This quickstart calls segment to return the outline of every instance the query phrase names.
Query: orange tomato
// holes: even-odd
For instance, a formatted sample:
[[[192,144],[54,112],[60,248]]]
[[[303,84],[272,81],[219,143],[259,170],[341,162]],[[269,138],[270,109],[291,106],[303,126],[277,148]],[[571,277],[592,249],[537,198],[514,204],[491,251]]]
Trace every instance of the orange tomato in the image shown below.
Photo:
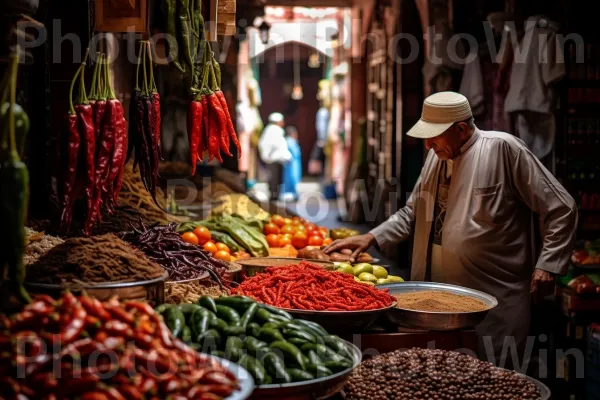
[[[319,227],[318,229],[321,234],[322,237],[324,238],[328,238],[329,236],[329,231],[328,229],[323,227]]]
[[[280,229],[276,224],[272,223],[266,223],[263,229],[263,233],[266,235],[273,234],[278,234],[280,230]]]
[[[324,239],[322,244],[323,246],[331,244],[333,240],[331,240],[333,239],[328,237]]]
[[[284,218],[284,225],[290,225],[292,224],[292,220],[289,218]]]
[[[219,242],[215,244],[218,251],[226,251],[227,253],[231,253],[231,251],[229,247],[226,244]]]
[[[311,236],[308,240],[308,245],[311,246],[321,246],[323,243],[323,238],[320,236],[319,236],[313,235],[315,236]]]
[[[304,225],[300,224],[296,226],[293,227],[295,227],[297,232],[302,231],[302,232],[306,232],[306,229]]]
[[[317,225],[313,223],[306,223],[305,226],[306,231],[309,232],[318,229]]]
[[[268,242],[269,247],[278,247],[279,245],[279,236],[276,234],[270,234],[266,236],[267,244]]]
[[[184,242],[190,243],[196,245],[200,244],[199,243],[198,237],[192,232],[187,232],[183,234],[182,233],[181,237]]]
[[[219,260],[226,261],[230,261],[231,259],[231,255],[227,252],[223,250],[218,250],[220,251],[215,252],[213,256],[217,259]]]
[[[309,237],[314,236],[318,236],[322,238],[324,238],[323,237],[321,233],[318,229],[314,229],[310,231],[307,231],[307,234]]]
[[[203,247],[204,250],[212,254],[214,254],[216,251],[217,253],[217,248],[215,244],[211,242],[206,242]]]
[[[193,233],[197,236],[198,240],[198,244],[202,245],[211,239],[211,235],[210,230],[209,230],[205,227],[201,226],[197,226],[193,231]]]
[[[284,225],[281,229],[280,233],[281,232],[283,234],[291,234],[293,235],[296,231],[295,227],[294,227],[291,225]]]
[[[279,243],[279,247],[283,247],[287,245],[291,245],[291,243],[292,239],[286,236],[284,236],[280,238]]]
[[[308,237],[305,232],[298,232],[293,236],[291,244],[297,249],[301,249],[307,246],[308,242]]]
[[[285,226],[284,225],[285,223],[284,218],[279,215],[276,214],[272,216],[271,221],[271,222],[279,227]]]
[[[296,227],[301,226],[302,226],[302,224],[300,220],[296,219],[293,219],[292,217],[291,224],[291,225]]]
[[[280,236],[287,238],[291,241],[293,237],[293,234],[284,234]]]
[[[293,220],[291,221],[299,221],[300,223],[304,223],[303,219],[301,217],[297,216],[293,216],[291,219]]]

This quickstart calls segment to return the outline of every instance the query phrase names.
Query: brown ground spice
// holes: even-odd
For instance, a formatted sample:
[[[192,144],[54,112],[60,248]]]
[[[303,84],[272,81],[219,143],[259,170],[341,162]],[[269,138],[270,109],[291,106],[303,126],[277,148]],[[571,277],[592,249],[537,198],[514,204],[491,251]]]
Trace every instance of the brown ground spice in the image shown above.
[[[396,307],[401,308],[420,311],[435,312],[473,312],[485,310],[489,308],[486,304],[472,297],[441,291],[419,291],[394,295],[398,302]]]
[[[159,265],[148,259],[143,253],[112,234],[97,236],[72,238],[56,246],[34,263],[28,266],[26,280],[28,282],[57,284],[66,283],[131,282],[158,278],[164,273],[164,269]]]

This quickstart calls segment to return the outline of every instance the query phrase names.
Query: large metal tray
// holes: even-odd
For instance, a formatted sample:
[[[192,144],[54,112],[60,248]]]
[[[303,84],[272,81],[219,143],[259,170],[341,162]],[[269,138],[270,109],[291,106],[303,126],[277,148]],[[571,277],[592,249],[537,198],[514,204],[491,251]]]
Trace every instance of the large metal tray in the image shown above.
[[[64,290],[68,289],[75,293],[84,291],[89,295],[97,298],[102,301],[107,300],[115,295],[124,300],[138,300],[145,301],[154,306],[164,303],[164,289],[165,281],[169,274],[165,271],[161,277],[150,280],[130,282],[109,282],[96,284],[92,283],[46,284],[29,282],[25,282],[24,285],[31,294],[47,294],[53,297],[58,297]]]
[[[294,318],[307,320],[315,322],[319,324],[326,330],[331,333],[339,333],[360,332],[365,330],[371,326],[381,315],[390,311],[396,306],[396,301],[388,307],[372,310],[348,311],[328,311],[306,310],[283,308],[277,307],[293,315]]]
[[[390,309],[386,312],[386,316],[391,323],[401,326],[418,329],[441,331],[465,329],[474,327],[482,321],[490,310],[498,305],[497,299],[489,294],[475,290],[459,286],[447,284],[430,282],[405,282],[401,283],[396,283],[377,285],[377,289],[389,289],[390,295],[419,291],[443,291],[473,297],[483,302],[490,307],[487,310],[475,312],[458,312],[454,313],[442,312],[433,312],[419,311],[400,308],[394,308]]]
[[[360,363],[362,359],[362,354],[359,348],[347,341],[344,341],[352,351],[354,359],[353,367],[329,376],[308,381],[285,384],[274,384],[257,386],[251,398],[253,399],[302,400],[317,400],[326,399],[341,391],[344,386],[348,381],[351,373]]]

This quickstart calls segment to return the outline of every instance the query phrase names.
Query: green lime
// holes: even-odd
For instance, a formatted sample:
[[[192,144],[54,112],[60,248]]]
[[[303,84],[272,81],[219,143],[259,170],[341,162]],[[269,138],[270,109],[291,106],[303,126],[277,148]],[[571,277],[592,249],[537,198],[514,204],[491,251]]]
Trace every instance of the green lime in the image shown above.
[[[357,277],[362,281],[373,282],[373,283],[377,282],[377,278],[372,274],[367,272],[363,272]]]
[[[391,282],[386,278],[381,278],[377,279],[377,284],[385,284]]]
[[[365,263],[360,263],[355,265],[354,264],[353,271],[354,275],[357,276],[364,272],[371,274],[373,273],[373,268],[371,264]]]
[[[350,264],[346,263],[340,263],[340,265],[338,265],[337,271],[352,275],[354,274],[354,272],[353,268]]]
[[[384,279],[388,277],[388,273],[386,269],[383,267],[378,265],[374,265],[372,266],[373,270],[373,275],[374,275],[378,278],[382,278]]]
[[[403,278],[399,277],[400,276],[389,275],[388,278],[389,282],[393,283],[404,282]]]

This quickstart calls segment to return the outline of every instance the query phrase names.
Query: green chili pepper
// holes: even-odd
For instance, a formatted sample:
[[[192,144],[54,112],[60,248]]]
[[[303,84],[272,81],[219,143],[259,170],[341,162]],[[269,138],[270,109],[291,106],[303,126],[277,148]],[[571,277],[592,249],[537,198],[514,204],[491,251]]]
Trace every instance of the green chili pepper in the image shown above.
[[[340,355],[347,359],[352,360],[354,357],[352,353],[347,346],[342,340],[342,339],[335,335],[330,335],[324,336],[322,338],[324,342],[328,347],[336,352],[336,354]]]
[[[185,304],[181,304],[177,306],[181,312],[182,312],[185,317],[187,322],[189,323],[193,314],[196,310],[201,309],[201,307],[195,304],[191,304],[187,303]]]
[[[264,324],[263,324],[262,328],[271,329],[278,329],[280,328],[280,324],[277,322],[268,322]]]
[[[209,322],[209,326],[216,329],[221,333],[223,333],[224,329],[228,327],[228,324],[223,320],[219,318],[217,318],[212,321]]]
[[[177,49],[176,17],[176,11],[177,0],[164,0],[163,4],[166,5],[167,22],[167,26],[166,31],[169,44],[169,57],[171,54],[173,49],[170,47],[174,47]],[[185,73],[185,69],[184,69],[176,58],[173,58],[173,63],[177,69],[184,73]]]
[[[214,346],[219,347],[222,341],[222,338],[219,332],[213,329],[210,329],[205,332],[201,334],[197,337],[196,342],[202,344],[203,349],[209,348]]]
[[[158,314],[163,314],[167,309],[174,306],[174,305],[165,303],[160,305],[155,308],[155,312],[160,313]]]
[[[287,320],[291,320],[294,318],[289,313],[285,311],[269,305],[264,304],[260,304],[260,307],[268,311],[272,314],[274,314],[284,318]]]
[[[240,322],[240,326],[244,327],[244,329],[253,318],[258,308],[258,304],[256,303],[252,303],[254,304],[251,304],[243,315]]]
[[[255,337],[251,336],[247,337],[244,343],[245,348],[252,353],[255,354],[259,349],[263,349],[268,347],[268,344],[255,338]]]
[[[282,335],[277,329],[269,328],[264,328],[264,327],[259,330],[259,333],[258,338],[267,342],[282,341],[284,341],[284,337]]]
[[[216,304],[230,307],[234,309],[242,312],[246,310],[249,306],[256,303],[255,300],[245,296],[220,296],[215,300]]]
[[[164,314],[164,319],[167,326],[171,331],[174,337],[179,337],[185,325],[185,317],[179,309],[180,308],[172,307],[166,310]]]
[[[242,326],[227,326],[227,327],[223,329],[223,334],[227,336],[236,336],[245,335],[246,333],[246,328]]]
[[[283,354],[285,358],[288,358],[296,364],[303,370],[306,370],[305,358],[299,348],[292,344],[283,340],[279,340],[271,343],[269,347],[272,349],[276,349],[280,350]]]
[[[193,314],[196,315],[191,322],[191,326],[192,332],[193,337],[197,337],[202,334],[206,332],[209,328],[209,318],[207,315],[197,314]]]
[[[304,326],[317,332],[321,336],[328,335],[328,332],[320,325],[312,321],[295,319],[296,320],[292,321],[299,325]]]
[[[14,105],[15,131],[17,146],[17,150],[20,157],[24,157],[26,139],[30,128],[30,121],[28,116],[20,105],[15,103]],[[0,109],[0,126],[3,130],[8,128],[8,120],[10,113],[10,108],[11,104],[5,101]]]
[[[254,337],[258,337],[259,335],[260,328],[261,328],[259,324],[255,322],[251,322],[247,325],[247,329],[246,329],[248,334]]]
[[[303,370],[292,368],[288,368],[287,371],[291,378],[293,382],[297,382],[311,380],[315,379],[315,377],[310,373]]]
[[[181,337],[183,342],[187,343],[191,342],[192,333],[190,327],[186,325],[187,326],[184,326]]]
[[[216,307],[217,311],[217,316],[223,319],[231,325],[239,325],[241,320],[240,316],[237,311],[230,307],[219,304],[218,303]]]
[[[320,364],[314,364],[311,363],[307,364],[307,370],[311,373],[317,378],[320,378],[332,375],[333,373],[331,370],[324,365]]]
[[[253,377],[257,385],[265,384],[267,380],[267,374],[265,370],[261,364],[254,358],[246,354],[241,357],[239,361],[239,365],[245,368]]]
[[[316,338],[312,335],[303,330],[290,330],[283,334],[288,339],[293,338],[297,338],[305,340],[309,342],[316,343]]]
[[[215,350],[210,352],[211,355],[216,356],[222,358],[226,358],[225,351]]]
[[[331,370],[335,372],[340,372],[347,369],[352,368],[353,364],[353,363],[349,361],[344,359],[345,360],[333,361],[335,360],[328,361],[324,363],[324,366]]]
[[[180,24],[181,30],[181,42],[183,55],[183,59],[189,69],[189,76],[191,81],[194,74],[194,62],[192,56],[190,40],[190,21],[188,15],[179,15]]]
[[[3,239],[0,244],[0,270],[1,274],[0,281],[4,279],[4,267],[8,267],[8,276],[15,293],[22,301],[29,303],[31,300],[23,285],[26,273],[22,258],[26,243],[25,228],[29,197],[29,174],[26,166],[20,159],[17,149],[15,119],[16,92],[18,60],[18,46],[17,51],[11,55],[11,62],[9,72],[8,87],[3,89],[8,91],[10,104],[8,118],[8,129],[4,126],[0,126],[2,133],[2,139],[0,145],[8,150],[8,154],[2,156],[0,172],[0,214],[2,235]],[[8,145],[4,146],[8,138]]]
[[[202,15],[202,0],[196,0],[193,2],[192,13],[192,18],[194,26],[196,36],[198,41],[204,36],[204,27],[205,23],[204,19]]]
[[[238,361],[243,354],[244,343],[239,337],[235,336],[229,336],[226,342],[225,349],[225,358],[232,361]]]
[[[210,311],[214,313],[216,313],[216,305],[215,301],[213,297],[206,295],[204,295],[199,298],[197,303],[201,306]]]
[[[302,345],[301,348],[303,352],[307,352],[311,350],[315,351],[319,357],[323,360],[330,361],[341,361],[345,359],[343,356],[339,355],[332,350],[328,347],[322,344],[307,343],[309,344]]]
[[[316,365],[324,364],[320,358],[314,350],[309,350],[308,353],[308,358],[310,363]]]
[[[305,344],[310,343],[310,342],[303,339],[297,338],[288,338],[287,341],[297,346],[298,347],[300,347]]]
[[[292,379],[289,374],[285,369],[285,365],[282,359],[273,353],[268,353],[262,358],[262,362],[265,368],[269,375],[273,378],[275,382],[286,383],[292,382]]]
[[[258,309],[256,313],[256,318],[261,321],[266,322],[270,320],[271,314],[265,309],[261,307],[261,308]]]

